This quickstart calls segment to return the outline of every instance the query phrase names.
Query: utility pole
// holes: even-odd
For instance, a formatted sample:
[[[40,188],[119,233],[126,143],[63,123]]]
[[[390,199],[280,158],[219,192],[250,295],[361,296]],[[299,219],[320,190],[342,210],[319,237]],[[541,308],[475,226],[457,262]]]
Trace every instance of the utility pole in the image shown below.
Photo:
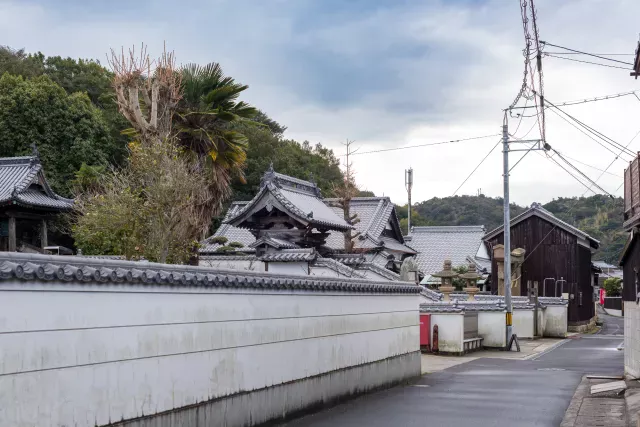
[[[506,336],[507,350],[511,349],[511,341],[513,337],[513,328],[512,323],[513,314],[511,288],[511,259],[510,224],[509,175],[510,170],[509,165],[509,152],[518,151],[548,151],[551,147],[541,139],[531,140],[518,140],[510,141],[508,129],[508,116],[507,114],[510,109],[506,109],[504,113],[502,132],[503,152],[503,170],[504,192],[503,200],[504,226],[503,232],[504,238],[504,286],[506,313]],[[516,143],[533,143],[533,146],[523,149],[509,149],[509,142]],[[519,348],[516,337],[516,344]]]
[[[512,307],[511,288],[511,256],[510,233],[510,214],[509,191],[509,139],[507,114],[505,110],[503,121],[502,137],[503,147],[503,175],[504,187],[503,204],[504,226],[503,232],[504,240],[504,287],[506,311],[506,343],[509,350],[512,337],[512,315],[513,311]]]
[[[405,186],[407,190],[408,194],[408,206],[407,219],[408,219],[407,223],[408,225],[407,230],[407,234],[410,234],[411,230],[411,194],[413,183],[413,168],[408,168],[410,169],[405,170]]]

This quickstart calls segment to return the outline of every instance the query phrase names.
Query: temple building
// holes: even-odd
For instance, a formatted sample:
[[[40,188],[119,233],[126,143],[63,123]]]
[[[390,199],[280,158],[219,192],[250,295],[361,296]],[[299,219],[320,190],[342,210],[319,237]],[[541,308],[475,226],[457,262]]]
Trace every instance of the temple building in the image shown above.
[[[416,255],[416,251],[405,244],[393,203],[387,197],[355,197],[350,204],[350,215],[357,214],[357,219],[352,225],[345,221],[343,211],[337,199],[323,198],[320,190],[314,182],[304,180],[277,173],[271,167],[263,177],[259,193],[249,202],[235,202],[231,205],[221,226],[215,234],[202,242],[200,250],[200,265],[229,268],[239,268],[269,271],[289,272],[294,274],[366,277],[378,280],[400,280],[399,272],[403,260]],[[344,232],[349,230],[355,235],[354,250],[350,253],[345,253]]]
[[[34,147],[34,155],[30,156],[6,158],[0,158],[0,251],[21,252],[44,252],[44,248],[49,246],[47,221],[54,219],[57,214],[71,210],[73,206],[73,200],[59,196],[53,191],[47,182],[37,152]]]

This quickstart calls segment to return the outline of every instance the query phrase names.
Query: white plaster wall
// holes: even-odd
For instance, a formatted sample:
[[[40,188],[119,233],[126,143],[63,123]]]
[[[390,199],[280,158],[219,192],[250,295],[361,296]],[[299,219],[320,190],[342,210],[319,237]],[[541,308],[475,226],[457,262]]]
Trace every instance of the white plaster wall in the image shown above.
[[[265,272],[265,264],[261,261],[255,260],[251,261],[239,260],[209,260],[200,258],[198,264],[199,266],[216,268],[217,269],[226,269],[239,270],[261,272]]]
[[[567,331],[567,316],[568,306],[564,305],[548,305],[545,310],[544,321],[544,336],[549,337],[566,337]]]
[[[375,281],[390,281],[389,279],[382,275],[377,273],[374,271],[366,269],[360,269],[362,270],[357,270],[360,274],[364,275],[365,278]]]
[[[464,326],[464,317],[463,313],[431,313],[431,327],[433,332],[433,325],[438,325],[438,350],[444,352],[459,353],[463,352]],[[433,334],[432,332],[431,342],[431,346],[433,349]]]
[[[488,347],[493,347],[502,348],[506,346],[506,326],[505,311],[499,312],[494,311],[488,312],[478,311],[478,335],[483,338],[483,346]]]
[[[545,314],[546,308],[541,308],[543,309],[538,309],[538,335],[541,336],[545,336]]]
[[[411,295],[252,291],[232,288],[220,289],[193,287],[75,283],[29,283],[8,281],[0,283],[0,427],[63,426],[88,427],[168,410],[214,398],[257,389],[412,352],[419,351],[418,295]]]
[[[306,262],[268,262],[268,273],[291,275],[309,275],[309,264]]]
[[[311,266],[309,275],[321,277],[345,277],[336,271],[326,267],[318,266]]]
[[[534,338],[534,310],[519,309],[513,311],[513,331],[517,336],[519,338]]]
[[[640,307],[633,301],[624,301],[624,356],[625,374],[635,377],[640,377]]]
[[[622,314],[622,310],[612,309],[602,307],[607,314],[618,317],[622,317],[623,313]]]

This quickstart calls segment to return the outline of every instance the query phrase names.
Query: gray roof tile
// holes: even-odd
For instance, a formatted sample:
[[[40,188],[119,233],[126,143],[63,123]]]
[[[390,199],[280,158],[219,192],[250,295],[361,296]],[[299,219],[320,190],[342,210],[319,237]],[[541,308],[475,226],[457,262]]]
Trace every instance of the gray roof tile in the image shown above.
[[[484,226],[422,226],[420,227],[412,227],[410,245],[418,252],[416,259],[421,271],[429,277],[433,273],[442,270],[444,260],[451,259],[453,267],[468,264],[467,257],[476,255],[480,246],[485,231]]]
[[[284,249],[277,252],[269,253],[263,255],[257,258],[261,261],[268,262],[309,262],[314,260],[317,258],[317,254],[314,250],[300,249]]]
[[[0,252],[0,280],[16,280],[70,282],[104,282],[140,284],[154,284],[172,286],[190,286],[282,290],[288,291],[295,290],[322,292],[360,292],[394,294],[419,294],[419,288],[407,282],[372,281],[355,275],[351,278],[331,278],[308,276],[299,276],[247,271],[218,269],[203,267],[89,258],[73,256],[59,256],[4,252]],[[348,267],[329,259],[343,268]]]
[[[12,158],[0,158],[0,204],[8,204],[12,203],[29,207],[58,210],[70,210],[73,206],[73,200],[64,198],[54,193],[47,183],[40,163],[38,157],[14,157]]]

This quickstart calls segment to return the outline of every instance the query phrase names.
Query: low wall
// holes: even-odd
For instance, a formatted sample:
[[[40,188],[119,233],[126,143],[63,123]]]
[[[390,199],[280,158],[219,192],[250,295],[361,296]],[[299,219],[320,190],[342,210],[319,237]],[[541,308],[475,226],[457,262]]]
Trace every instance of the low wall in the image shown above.
[[[635,378],[640,377],[640,306],[633,301],[624,301],[624,358],[625,374]]]
[[[534,338],[534,309],[515,309],[513,312],[513,333],[517,335],[518,338]]]
[[[544,337],[566,337],[567,333],[567,318],[568,312],[567,305],[548,305],[544,311]]]
[[[443,353],[462,354],[464,350],[463,346],[464,328],[464,313],[461,311],[452,313],[431,313],[431,327],[438,324],[438,351]],[[433,333],[431,339],[431,347],[433,350]]]
[[[603,307],[606,313],[614,316],[621,317],[623,316],[622,307],[623,302],[621,297],[604,297],[604,303]]]
[[[159,427],[250,426],[327,404],[343,397],[394,384],[420,374],[418,288],[412,285],[273,275],[182,266],[4,253],[0,257],[0,341],[2,360],[0,367],[0,426],[89,427],[108,425]]]
[[[480,311],[478,314],[478,335],[483,338],[483,346],[491,348],[504,348],[506,345],[506,328],[505,315],[506,311]]]

